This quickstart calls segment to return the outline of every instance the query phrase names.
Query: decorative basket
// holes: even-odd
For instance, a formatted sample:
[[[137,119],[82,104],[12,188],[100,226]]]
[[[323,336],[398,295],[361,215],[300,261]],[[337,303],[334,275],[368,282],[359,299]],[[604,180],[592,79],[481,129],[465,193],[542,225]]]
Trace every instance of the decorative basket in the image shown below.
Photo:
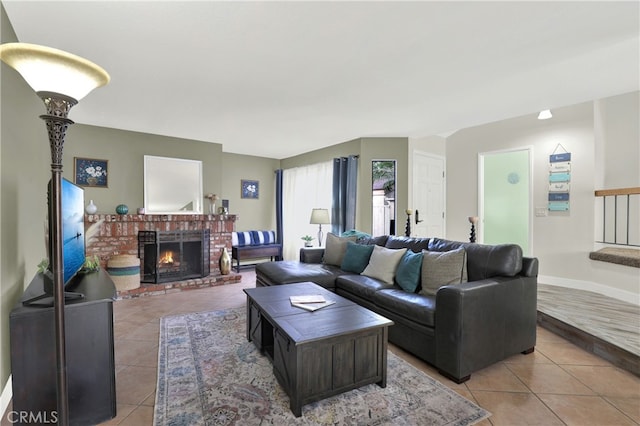
[[[114,255],[108,260],[107,267],[107,271],[114,283],[117,291],[123,291],[135,289],[140,287],[140,261],[135,255]]]

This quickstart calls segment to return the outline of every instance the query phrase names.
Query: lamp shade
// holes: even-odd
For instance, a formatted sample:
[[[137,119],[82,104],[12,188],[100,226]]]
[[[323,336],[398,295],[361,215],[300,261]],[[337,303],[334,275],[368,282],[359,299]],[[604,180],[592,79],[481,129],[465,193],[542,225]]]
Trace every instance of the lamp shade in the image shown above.
[[[25,43],[7,43],[0,45],[0,59],[20,73],[25,80],[35,92],[51,92],[65,95],[79,101],[94,89],[108,83],[110,78],[107,72],[99,66],[83,58],[61,50],[43,46]]]
[[[330,222],[329,214],[328,209],[314,208],[312,211],[310,220],[310,224],[329,224]]]

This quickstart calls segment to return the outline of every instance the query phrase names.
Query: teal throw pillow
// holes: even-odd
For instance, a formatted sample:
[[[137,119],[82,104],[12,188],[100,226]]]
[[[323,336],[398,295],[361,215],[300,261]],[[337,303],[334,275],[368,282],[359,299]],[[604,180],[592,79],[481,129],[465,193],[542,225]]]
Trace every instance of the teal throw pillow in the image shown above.
[[[347,242],[346,250],[341,265],[341,269],[346,272],[351,272],[359,274],[365,269],[369,262],[369,260],[373,251],[374,247],[373,245],[363,245],[352,242]]]
[[[416,291],[420,282],[422,264],[423,260],[423,253],[416,253],[410,250],[407,250],[400,262],[397,269],[395,279],[397,284],[404,290],[412,293]]]

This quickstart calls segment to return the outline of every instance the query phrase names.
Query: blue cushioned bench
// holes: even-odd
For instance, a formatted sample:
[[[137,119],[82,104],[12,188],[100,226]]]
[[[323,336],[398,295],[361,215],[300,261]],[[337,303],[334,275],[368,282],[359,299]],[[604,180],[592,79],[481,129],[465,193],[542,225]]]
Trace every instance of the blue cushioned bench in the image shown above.
[[[249,259],[254,259],[268,257],[273,261],[282,257],[282,245],[276,242],[275,231],[242,231],[242,232],[232,232],[232,260],[236,260],[236,271],[240,272],[240,262]]]

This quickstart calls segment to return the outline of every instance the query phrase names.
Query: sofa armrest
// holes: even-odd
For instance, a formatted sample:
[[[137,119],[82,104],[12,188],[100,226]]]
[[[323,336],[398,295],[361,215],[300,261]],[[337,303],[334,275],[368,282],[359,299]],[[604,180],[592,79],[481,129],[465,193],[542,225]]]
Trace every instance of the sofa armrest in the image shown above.
[[[523,257],[522,272],[521,270],[520,275],[527,277],[538,277],[538,267],[539,263],[537,258]]]
[[[436,333],[436,364],[444,374],[458,380],[463,380],[473,372],[492,364],[509,356],[532,349],[536,341],[537,302],[537,278],[520,275],[515,277],[498,277],[455,285],[440,288],[436,295],[435,329]]]
[[[318,264],[322,263],[324,252],[324,248],[320,247],[316,247],[312,248],[301,248],[299,256],[300,256],[300,262],[305,263],[309,263]]]

